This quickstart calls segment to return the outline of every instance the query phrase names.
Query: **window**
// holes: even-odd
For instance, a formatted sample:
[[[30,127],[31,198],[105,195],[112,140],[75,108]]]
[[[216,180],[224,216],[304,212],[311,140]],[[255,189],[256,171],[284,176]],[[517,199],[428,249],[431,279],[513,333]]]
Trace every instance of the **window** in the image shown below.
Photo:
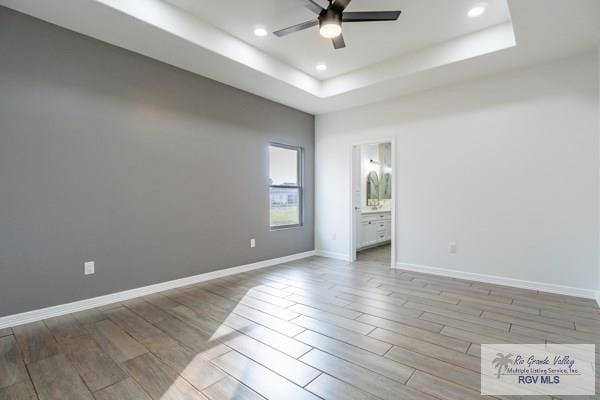
[[[269,191],[270,213],[270,228],[277,229],[302,225],[302,171],[303,153],[301,148],[272,143],[269,147]]]

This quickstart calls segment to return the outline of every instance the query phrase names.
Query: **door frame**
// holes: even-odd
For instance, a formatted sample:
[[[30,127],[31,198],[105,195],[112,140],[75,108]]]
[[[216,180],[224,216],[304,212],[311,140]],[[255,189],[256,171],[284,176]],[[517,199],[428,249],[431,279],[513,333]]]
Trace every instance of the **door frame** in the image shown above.
[[[398,169],[397,162],[397,145],[396,136],[374,139],[358,141],[351,143],[348,153],[350,162],[349,175],[350,190],[348,194],[350,199],[349,226],[349,248],[348,259],[352,262],[356,260],[356,250],[357,222],[353,199],[355,187],[353,177],[354,167],[354,148],[361,145],[370,144],[391,143],[392,184],[391,228],[391,258],[390,267],[393,268],[396,266],[398,244],[396,238],[397,214],[397,193],[396,186]]]

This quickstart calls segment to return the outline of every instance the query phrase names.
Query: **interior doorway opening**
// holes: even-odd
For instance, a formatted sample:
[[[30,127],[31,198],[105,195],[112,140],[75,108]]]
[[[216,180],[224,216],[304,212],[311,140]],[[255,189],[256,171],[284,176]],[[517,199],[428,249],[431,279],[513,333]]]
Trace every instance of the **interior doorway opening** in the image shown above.
[[[394,176],[395,157],[392,139],[374,142],[357,144],[352,147],[352,170],[351,189],[352,203],[351,224],[352,228],[350,257],[352,261],[388,263],[392,266],[395,262],[394,246],[393,245],[395,229],[394,195],[395,191]]]

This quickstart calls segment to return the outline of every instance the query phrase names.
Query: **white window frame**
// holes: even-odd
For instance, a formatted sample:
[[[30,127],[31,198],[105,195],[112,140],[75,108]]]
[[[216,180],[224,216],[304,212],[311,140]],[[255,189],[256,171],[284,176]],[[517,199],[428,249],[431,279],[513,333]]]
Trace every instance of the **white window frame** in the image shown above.
[[[271,230],[276,230],[294,228],[303,226],[304,208],[304,192],[303,188],[304,182],[304,151],[302,147],[273,142],[270,142],[268,146],[271,147],[276,147],[289,150],[293,150],[297,152],[297,185],[272,185],[269,181],[268,194],[269,220],[268,222]],[[299,202],[298,206],[299,210],[299,223],[295,224],[281,225],[271,226],[271,188],[293,189],[297,189],[299,193]],[[268,170],[270,176],[270,157],[269,160],[269,166]]]

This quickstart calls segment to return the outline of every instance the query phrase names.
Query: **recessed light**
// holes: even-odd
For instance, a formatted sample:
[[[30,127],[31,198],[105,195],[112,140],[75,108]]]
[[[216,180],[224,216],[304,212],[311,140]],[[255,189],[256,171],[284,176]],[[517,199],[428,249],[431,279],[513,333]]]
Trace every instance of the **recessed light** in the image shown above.
[[[327,65],[323,63],[319,63],[321,64],[317,64],[315,68],[319,71],[323,71],[327,70]]]
[[[486,8],[485,4],[479,4],[475,6],[468,11],[468,16],[472,18],[474,18],[480,16],[484,13]]]
[[[264,26],[256,26],[254,29],[254,35],[258,37],[264,37],[268,35],[268,32]]]

